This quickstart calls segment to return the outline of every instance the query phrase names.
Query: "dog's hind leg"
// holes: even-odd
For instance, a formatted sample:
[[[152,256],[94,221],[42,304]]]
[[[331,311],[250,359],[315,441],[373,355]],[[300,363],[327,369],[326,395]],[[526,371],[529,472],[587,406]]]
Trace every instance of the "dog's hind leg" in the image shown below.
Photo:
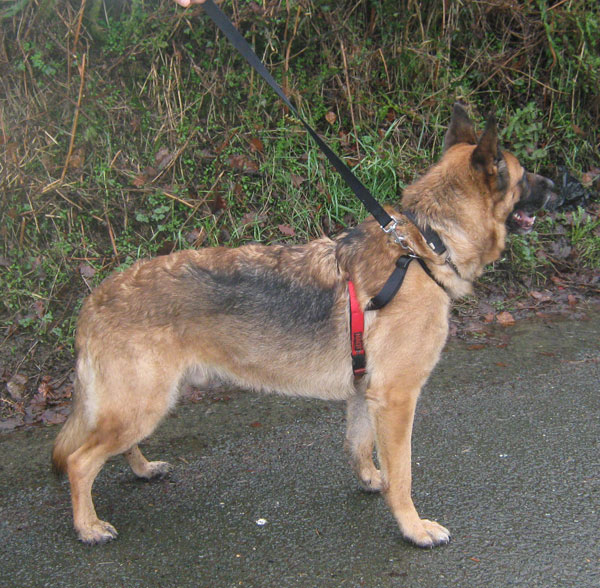
[[[71,486],[74,525],[80,539],[89,544],[106,542],[116,537],[117,533],[113,526],[99,519],[96,514],[91,495],[92,485],[97,475],[108,458],[124,453],[135,473],[147,478],[166,473],[168,466],[162,462],[148,462],[136,446],[140,441],[150,435],[169,408],[169,381],[165,378],[155,378],[156,371],[147,366],[145,370],[132,370],[129,374],[142,373],[143,377],[111,377],[109,381],[97,385],[96,396],[98,400],[95,425],[78,449],[67,458],[67,470]],[[115,370],[115,373],[124,374],[125,370]],[[143,402],[150,397],[153,402]]]
[[[138,415],[143,424],[112,415],[104,414],[97,424],[94,430],[80,448],[67,458],[67,468],[71,489],[74,523],[78,536],[84,543],[93,544],[106,542],[116,537],[118,533],[112,525],[98,518],[94,506],[91,493],[93,483],[97,475],[108,458],[124,453],[136,475],[147,479],[166,474],[170,466],[164,462],[147,462],[136,444],[151,433],[162,415],[155,412]]]
[[[71,495],[73,511],[74,525],[80,540],[89,544],[103,543],[117,537],[117,531],[112,525],[98,518],[92,500],[91,491],[94,480],[108,458],[118,452],[112,445],[107,436],[102,434],[101,430],[97,429],[88,438],[79,449],[70,455],[67,460],[67,470],[71,488]]]
[[[357,391],[347,402],[347,422],[345,446],[350,456],[351,463],[358,477],[362,487],[367,491],[376,492],[382,490],[382,483],[380,471],[376,467],[373,461],[373,452],[375,436],[373,423],[363,391]]]
[[[137,444],[135,444],[128,450],[123,453],[135,475],[139,478],[148,480],[156,478],[161,478],[167,475],[171,468],[169,463],[162,461],[148,461],[142,453]]]

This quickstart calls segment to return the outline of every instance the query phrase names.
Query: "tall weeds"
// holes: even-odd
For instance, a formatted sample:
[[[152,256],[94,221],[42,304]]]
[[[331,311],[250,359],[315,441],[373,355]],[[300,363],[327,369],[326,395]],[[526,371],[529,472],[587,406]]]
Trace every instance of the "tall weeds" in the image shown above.
[[[111,270],[138,257],[202,244],[291,241],[337,231],[365,214],[314,148],[299,125],[196,7],[184,12],[170,0],[21,0],[0,10],[0,274],[5,292],[0,310],[7,326],[3,340],[16,333],[41,335],[58,347],[70,336],[72,311],[84,293]],[[451,105],[457,98],[469,103],[476,118],[494,112],[505,129],[504,140],[531,167],[552,176],[561,163],[580,173],[599,167],[600,77],[600,19],[598,3],[591,0],[464,0],[339,0],[227,0],[222,4],[301,110],[382,200],[396,200],[402,188],[438,156]]]

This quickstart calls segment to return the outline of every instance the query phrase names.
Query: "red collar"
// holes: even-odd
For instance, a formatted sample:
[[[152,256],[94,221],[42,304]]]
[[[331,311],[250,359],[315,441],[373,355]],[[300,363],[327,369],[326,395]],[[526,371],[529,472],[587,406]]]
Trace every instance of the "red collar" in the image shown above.
[[[363,376],[366,372],[366,356],[363,344],[364,324],[364,313],[357,298],[354,285],[352,281],[348,281],[349,300],[350,310],[350,329],[351,347],[352,365],[354,376],[359,377]]]

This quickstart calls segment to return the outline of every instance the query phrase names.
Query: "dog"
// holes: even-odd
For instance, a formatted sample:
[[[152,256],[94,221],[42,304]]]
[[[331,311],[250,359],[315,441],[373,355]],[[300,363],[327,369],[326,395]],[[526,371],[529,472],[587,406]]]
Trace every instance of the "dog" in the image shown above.
[[[147,479],[166,475],[169,463],[146,460],[138,446],[174,406],[184,385],[205,386],[212,380],[226,381],[237,387],[292,395],[347,401],[346,448],[363,489],[382,492],[404,538],[420,548],[447,544],[451,533],[439,523],[419,518],[411,497],[411,433],[418,395],[438,360],[447,337],[451,300],[471,292],[472,284],[488,263],[498,259],[505,245],[507,225],[525,234],[533,228],[532,210],[551,206],[557,199],[551,180],[525,171],[515,156],[499,150],[496,122],[490,118],[479,137],[465,109],[458,103],[453,109],[441,159],[403,193],[403,211],[411,211],[412,222],[396,207],[385,208],[396,220],[401,239],[392,239],[372,217],[333,239],[323,237],[303,245],[246,245],[235,249],[222,247],[182,251],[138,262],[124,271],[111,274],[85,301],[77,324],[75,393],[72,411],[54,443],[52,460],[55,471],[69,474],[74,522],[79,539],[88,544],[102,543],[118,536],[114,526],[97,518],[91,495],[92,483],[108,458],[123,453],[135,475]],[[408,266],[400,291],[382,308],[364,313],[365,374],[358,378],[353,373],[350,345],[348,280],[352,281],[359,304],[363,309],[388,279],[399,257],[408,254],[421,260]],[[424,235],[427,227],[435,231],[445,246],[443,254],[433,251]],[[376,446],[379,469],[372,457]]]

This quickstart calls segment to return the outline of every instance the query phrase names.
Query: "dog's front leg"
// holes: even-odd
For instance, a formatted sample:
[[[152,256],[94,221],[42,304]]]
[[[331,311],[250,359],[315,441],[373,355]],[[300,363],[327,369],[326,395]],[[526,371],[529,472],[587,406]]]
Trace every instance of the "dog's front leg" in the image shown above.
[[[389,388],[381,395],[370,389],[367,395],[374,413],[378,455],[383,477],[383,491],[387,502],[399,525],[405,539],[420,547],[432,547],[447,543],[450,538],[449,531],[436,522],[420,518],[411,499],[411,439],[413,422],[419,389],[401,388]]]

